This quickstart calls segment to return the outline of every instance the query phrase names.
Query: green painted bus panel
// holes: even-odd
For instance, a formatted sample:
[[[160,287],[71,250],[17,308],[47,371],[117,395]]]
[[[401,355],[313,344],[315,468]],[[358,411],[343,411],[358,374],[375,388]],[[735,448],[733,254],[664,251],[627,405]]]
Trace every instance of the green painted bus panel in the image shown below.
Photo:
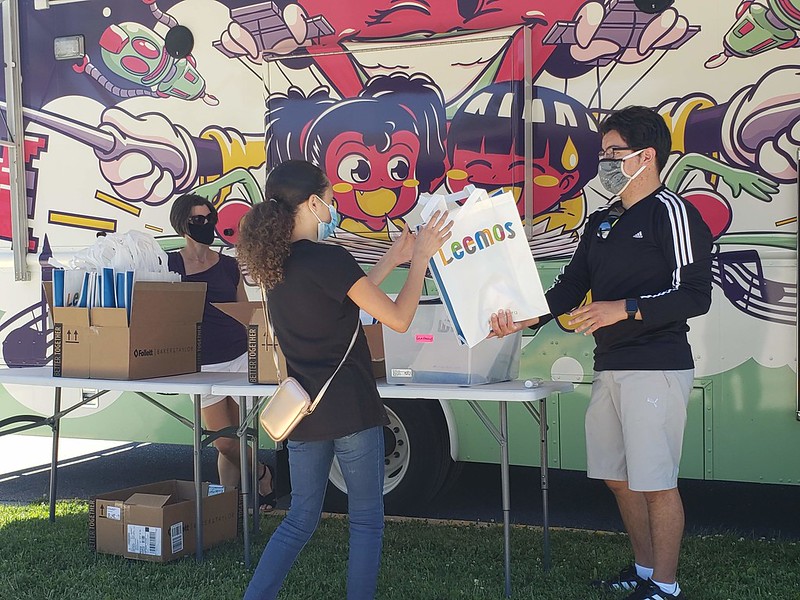
[[[714,393],[713,416],[714,421],[713,452],[713,478],[721,480],[744,481],[793,484],[800,484],[800,422],[796,418],[796,405],[793,393],[797,388],[796,374],[788,367],[768,368],[751,361],[719,376],[722,393]]]
[[[103,439],[112,441],[193,444],[193,435],[191,429],[134,393],[124,393],[105,399],[101,397],[94,402],[77,410],[61,420],[61,436],[84,439]],[[4,387],[0,385],[0,420],[22,414],[33,415],[52,414],[53,400],[53,388],[39,388],[43,393],[35,398],[36,406],[23,405],[13,398]],[[161,403],[191,421],[193,412],[191,398],[187,395],[161,395],[153,395]],[[51,429],[47,426],[29,430],[24,434],[44,436],[52,435]],[[274,448],[274,443],[263,431],[259,439],[260,448]],[[62,404],[62,411],[75,403],[67,399]],[[80,390],[65,390],[61,392],[65,396],[72,391],[77,398]]]
[[[192,430],[135,394],[125,393],[116,395],[111,399],[97,398],[96,407],[82,407],[61,420],[61,435],[66,437],[146,442],[192,444]],[[0,419],[19,414],[52,414],[53,388],[42,388],[50,400],[42,404],[42,396],[37,397],[38,403],[34,406],[27,406],[20,403],[0,386]],[[169,408],[191,420],[192,416],[192,404],[188,395],[156,395],[156,399]],[[41,427],[29,432],[38,435],[52,435],[49,427]],[[62,410],[74,403],[66,401],[62,403]]]
[[[459,460],[470,462],[500,463],[500,449],[497,442],[465,401],[450,401],[451,408],[458,424],[458,434]],[[510,404],[508,408],[509,448],[510,463],[515,465],[538,466],[540,453],[539,425],[522,405]],[[499,430],[499,404],[495,402],[479,402],[480,406]]]

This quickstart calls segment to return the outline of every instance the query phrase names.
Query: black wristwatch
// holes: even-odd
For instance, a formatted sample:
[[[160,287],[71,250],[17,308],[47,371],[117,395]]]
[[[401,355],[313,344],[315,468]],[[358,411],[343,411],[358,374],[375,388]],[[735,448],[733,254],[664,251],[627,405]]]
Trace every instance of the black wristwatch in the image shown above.
[[[625,301],[625,310],[627,314],[627,318],[630,320],[634,320],[638,311],[638,300],[635,298],[627,298]]]

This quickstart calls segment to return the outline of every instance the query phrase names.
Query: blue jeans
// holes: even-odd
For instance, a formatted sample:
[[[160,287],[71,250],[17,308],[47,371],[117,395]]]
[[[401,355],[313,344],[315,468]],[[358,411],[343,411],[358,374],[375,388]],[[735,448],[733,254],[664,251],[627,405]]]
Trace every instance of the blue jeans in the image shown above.
[[[292,489],[290,510],[269,540],[244,596],[244,600],[271,600],[276,598],[286,576],[297,557],[319,524],[330,469],[334,455],[338,458],[348,491],[348,509],[350,537],[347,582],[347,600],[371,600],[375,594],[380,561],[384,523],[383,516],[384,440],[383,427],[375,427],[330,441],[301,442],[289,441],[288,446]]]

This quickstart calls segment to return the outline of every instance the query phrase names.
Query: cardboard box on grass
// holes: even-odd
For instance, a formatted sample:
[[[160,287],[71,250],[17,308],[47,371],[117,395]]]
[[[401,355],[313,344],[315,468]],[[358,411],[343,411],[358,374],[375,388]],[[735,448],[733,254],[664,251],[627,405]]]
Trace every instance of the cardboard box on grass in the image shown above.
[[[194,483],[190,481],[168,480],[102,494],[91,499],[89,516],[89,544],[91,549],[101,553],[117,555],[132,559],[163,563],[194,553],[196,529]],[[237,536],[239,519],[239,493],[233,488],[226,492],[222,486],[202,483],[203,528],[203,548],[207,549]]]
[[[57,377],[77,377],[117,379],[141,379],[197,372],[200,368],[201,352],[200,328],[205,304],[206,283],[196,282],[172,282],[138,281],[134,284],[131,306],[130,324],[126,308],[102,308],[52,307],[52,291],[49,284],[45,284],[54,323],[54,344],[53,375]]]
[[[247,327],[248,335],[248,381],[251,383],[278,384],[273,355],[273,338],[267,335],[267,325],[263,304],[258,301],[245,302],[213,303],[220,310],[243,324]],[[372,357],[373,365],[373,373],[377,379],[385,375],[383,342],[381,324],[376,325],[365,325],[364,329]],[[281,373],[284,378],[287,374],[285,359],[278,344],[274,347],[278,354]]]

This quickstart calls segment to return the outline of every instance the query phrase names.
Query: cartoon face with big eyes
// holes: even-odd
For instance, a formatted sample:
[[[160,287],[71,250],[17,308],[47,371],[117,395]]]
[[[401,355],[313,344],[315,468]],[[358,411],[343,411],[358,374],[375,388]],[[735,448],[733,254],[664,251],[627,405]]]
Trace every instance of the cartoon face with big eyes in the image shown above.
[[[450,191],[459,191],[469,184],[492,191],[502,189],[514,193],[520,212],[524,217],[524,127],[523,112],[524,94],[522,82],[506,82],[490,85],[477,92],[463,103],[451,121],[447,143],[451,166],[447,172],[446,185]],[[533,159],[533,216],[539,216],[558,209],[558,204],[579,194],[582,188],[596,173],[599,140],[595,121],[587,109],[567,95],[534,85],[532,107],[534,128]]]
[[[417,199],[419,182],[415,177],[420,148],[420,139],[412,131],[398,131],[381,137],[380,144],[369,145],[365,135],[358,132],[349,131],[339,134],[330,142],[325,158],[324,168],[331,181],[338,210],[343,216],[341,228],[366,235],[375,235],[388,230],[388,220],[394,220],[396,226],[402,227],[401,217],[412,209]]]
[[[363,237],[390,239],[390,230],[404,227],[403,218],[416,204],[419,192],[429,192],[439,184],[444,173],[444,142],[445,120],[444,106],[439,90],[427,76],[401,74],[373,77],[358,97],[339,101],[331,99],[327,93],[317,92],[306,99],[295,92],[268,100],[267,121],[267,153],[270,161],[276,163],[291,158],[302,158],[323,167],[331,182],[337,209],[342,217],[340,228]]]
[[[337,10],[329,0],[297,0],[297,4],[309,15],[323,14],[341,39],[352,39],[361,40],[390,38],[413,33],[426,33],[462,30],[489,30],[515,25],[530,24],[542,19],[550,23],[571,18],[584,0],[560,0],[556,2],[543,2],[539,0],[409,0],[349,0]]]

